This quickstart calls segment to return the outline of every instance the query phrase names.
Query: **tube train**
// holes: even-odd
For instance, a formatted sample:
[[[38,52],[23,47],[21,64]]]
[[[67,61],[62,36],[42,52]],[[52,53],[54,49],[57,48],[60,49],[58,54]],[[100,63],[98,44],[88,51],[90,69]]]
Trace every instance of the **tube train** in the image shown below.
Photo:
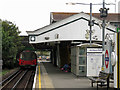
[[[37,64],[37,56],[35,52],[34,51],[26,50],[24,51],[23,51],[19,54],[18,63],[19,61],[19,66],[22,68],[34,67],[35,68]]]

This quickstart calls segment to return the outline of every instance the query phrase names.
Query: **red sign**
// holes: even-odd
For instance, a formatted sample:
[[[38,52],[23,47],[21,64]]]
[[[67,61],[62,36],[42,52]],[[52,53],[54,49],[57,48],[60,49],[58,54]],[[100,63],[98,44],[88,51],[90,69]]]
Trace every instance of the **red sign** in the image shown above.
[[[108,68],[109,62],[109,57],[108,50],[106,50],[105,55],[105,64],[106,68]]]

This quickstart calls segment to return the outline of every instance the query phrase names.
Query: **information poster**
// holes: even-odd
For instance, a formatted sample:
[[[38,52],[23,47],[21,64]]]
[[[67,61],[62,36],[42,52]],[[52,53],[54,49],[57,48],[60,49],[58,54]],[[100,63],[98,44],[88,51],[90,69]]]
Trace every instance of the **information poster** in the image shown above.
[[[87,76],[98,76],[102,66],[102,48],[87,48]]]

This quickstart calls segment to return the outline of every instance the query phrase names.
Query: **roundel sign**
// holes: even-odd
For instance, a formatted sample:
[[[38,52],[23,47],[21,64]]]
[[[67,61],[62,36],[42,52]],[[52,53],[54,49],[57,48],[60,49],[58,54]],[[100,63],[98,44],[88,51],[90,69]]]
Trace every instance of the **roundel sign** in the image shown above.
[[[106,70],[108,68],[109,62],[109,57],[108,50],[106,50],[105,55],[105,64]]]

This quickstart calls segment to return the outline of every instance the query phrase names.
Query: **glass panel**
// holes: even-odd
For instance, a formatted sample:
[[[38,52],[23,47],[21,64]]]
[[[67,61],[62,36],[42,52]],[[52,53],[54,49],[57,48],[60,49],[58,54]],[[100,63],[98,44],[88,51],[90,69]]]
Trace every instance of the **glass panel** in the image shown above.
[[[79,57],[79,65],[86,65],[86,57]]]
[[[79,48],[79,55],[86,55],[86,51],[85,48]]]
[[[36,59],[36,54],[32,52],[22,52],[20,56],[20,59],[24,60],[28,61],[26,60],[31,60]]]
[[[85,75],[86,73],[85,66],[79,66],[79,74],[81,75]]]

